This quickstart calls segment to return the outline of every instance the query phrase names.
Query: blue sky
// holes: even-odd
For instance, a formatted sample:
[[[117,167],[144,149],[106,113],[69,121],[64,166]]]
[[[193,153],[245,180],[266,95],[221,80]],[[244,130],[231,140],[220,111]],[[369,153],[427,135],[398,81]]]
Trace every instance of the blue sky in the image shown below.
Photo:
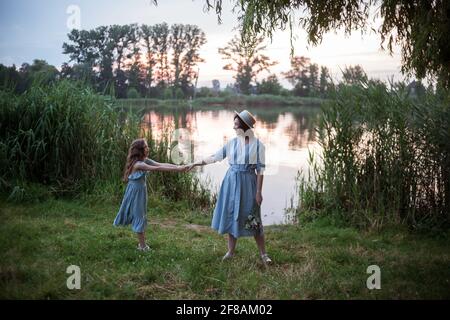
[[[50,0],[30,1],[18,0],[12,1],[0,0],[0,63],[7,65],[20,65],[24,62],[30,62],[35,58],[43,59],[58,67],[69,58],[62,54],[62,43],[66,41],[69,30],[67,22],[71,15],[66,10],[72,5],[76,5],[80,10],[81,29],[91,29],[101,25],[138,23],[153,24],[164,22],[171,23],[197,24],[206,33],[208,42],[201,50],[201,55],[206,61],[200,65],[199,86],[211,86],[211,79],[220,79],[222,86],[232,81],[233,73],[222,69],[225,63],[217,53],[217,49],[223,46],[232,38],[237,21],[236,15],[231,12],[231,6],[229,1],[224,0],[223,22],[220,26],[217,22],[217,16],[212,12],[206,13],[204,9],[205,0],[160,0],[158,6],[153,5],[150,0],[69,0]],[[400,71],[400,58],[398,47],[392,57],[379,49],[379,36],[372,34],[361,36],[358,31],[350,37],[345,37],[341,31],[326,34],[321,44],[316,47],[308,46],[305,40],[305,31],[296,28],[295,54],[308,56],[316,63],[329,67],[333,76],[339,79],[341,71],[345,66],[358,64],[362,65],[370,77],[386,80],[392,75],[397,80],[402,78]],[[268,44],[266,54],[279,62],[271,71],[278,74],[289,69],[289,56],[290,50],[289,33],[279,31]],[[289,86],[284,80],[283,85]]]

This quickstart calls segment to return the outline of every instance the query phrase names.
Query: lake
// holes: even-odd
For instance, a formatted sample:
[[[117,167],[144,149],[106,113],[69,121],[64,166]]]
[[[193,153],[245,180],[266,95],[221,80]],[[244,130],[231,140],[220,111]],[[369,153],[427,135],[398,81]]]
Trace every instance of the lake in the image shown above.
[[[264,225],[283,224],[292,222],[293,218],[287,209],[297,202],[296,180],[299,170],[306,173],[308,169],[309,150],[321,151],[316,139],[316,126],[319,107],[315,106],[299,106],[297,107],[270,107],[247,108],[255,117],[257,121],[254,129],[255,135],[266,145],[266,169],[264,178],[263,189],[262,217]],[[147,126],[151,127],[153,135],[158,139],[168,127],[172,135],[172,142],[176,140],[178,144],[176,149],[171,152],[173,163],[188,162],[204,158],[216,152],[229,140],[235,137],[235,132],[233,128],[234,109],[223,108],[197,109],[191,109],[187,107],[169,107],[151,108],[145,110],[143,120]],[[219,190],[221,182],[229,166],[226,158],[221,162],[199,167],[195,169],[202,182],[207,185],[215,192]],[[245,108],[238,108],[238,112]]]

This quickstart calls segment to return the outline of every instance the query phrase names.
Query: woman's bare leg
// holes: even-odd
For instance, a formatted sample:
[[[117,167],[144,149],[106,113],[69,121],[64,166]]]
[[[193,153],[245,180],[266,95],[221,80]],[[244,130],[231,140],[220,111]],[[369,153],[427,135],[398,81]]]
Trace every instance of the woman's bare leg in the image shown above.
[[[254,236],[256,242],[261,256],[265,254],[266,254],[265,245],[265,241],[264,234],[258,234]]]

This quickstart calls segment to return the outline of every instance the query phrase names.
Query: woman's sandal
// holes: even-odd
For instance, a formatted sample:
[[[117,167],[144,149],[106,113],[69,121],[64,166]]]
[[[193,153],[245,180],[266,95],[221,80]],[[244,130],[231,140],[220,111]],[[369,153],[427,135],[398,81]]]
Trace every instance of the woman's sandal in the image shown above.
[[[267,253],[262,255],[261,254],[261,259],[264,264],[267,265],[271,264],[272,262],[272,261],[268,255]]]

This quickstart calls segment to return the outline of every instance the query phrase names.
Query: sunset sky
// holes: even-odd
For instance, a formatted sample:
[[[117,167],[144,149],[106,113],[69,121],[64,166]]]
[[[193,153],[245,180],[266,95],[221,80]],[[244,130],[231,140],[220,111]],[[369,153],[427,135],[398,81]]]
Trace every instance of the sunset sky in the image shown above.
[[[66,41],[69,30],[67,23],[70,15],[66,10],[72,5],[80,7],[81,29],[91,29],[101,25],[138,23],[151,25],[157,23],[166,22],[170,25],[175,23],[196,24],[206,33],[208,43],[203,46],[199,54],[207,61],[199,65],[200,71],[198,86],[211,86],[211,79],[219,79],[222,87],[233,81],[233,72],[221,69],[225,64],[216,50],[220,47],[224,47],[236,32],[232,30],[237,24],[237,16],[231,12],[231,1],[223,0],[223,23],[219,25],[214,12],[204,12],[205,0],[160,0],[158,6],[153,5],[150,0],[97,0],[93,1],[81,0],[50,0],[32,1],[18,0],[12,1],[0,0],[0,63],[7,65],[15,64],[19,66],[24,62],[32,62],[33,58],[43,59],[59,68],[63,62],[68,61],[68,56],[62,54],[62,43]],[[371,77],[387,81],[392,75],[396,81],[403,78],[400,72],[400,50],[396,48],[393,56],[380,50],[380,37],[373,33],[362,35],[357,31],[350,37],[345,37],[342,32],[326,34],[321,45],[315,47],[307,46],[305,30],[295,29],[296,39],[294,43],[295,54],[310,57],[312,62],[327,66],[334,78],[340,79],[340,70],[346,66],[360,64]],[[289,63],[290,45],[288,31],[279,31],[268,44],[266,54],[279,63],[270,70],[280,76],[280,72],[287,71],[290,67]],[[284,86],[290,87],[285,80],[281,79]],[[381,22],[376,20],[375,26]],[[267,75],[263,74],[258,80]]]

